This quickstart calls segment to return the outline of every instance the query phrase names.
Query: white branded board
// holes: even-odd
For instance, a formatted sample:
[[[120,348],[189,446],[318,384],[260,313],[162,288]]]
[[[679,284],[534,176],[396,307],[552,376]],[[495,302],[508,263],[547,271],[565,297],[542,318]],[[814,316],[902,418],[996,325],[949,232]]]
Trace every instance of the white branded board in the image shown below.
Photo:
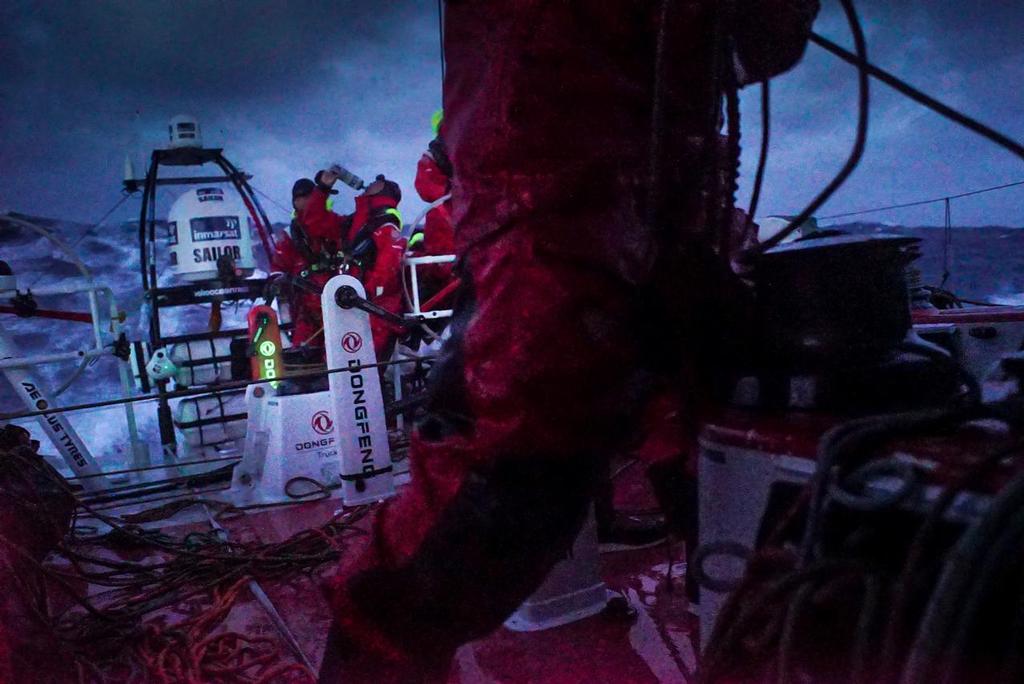
[[[378,369],[372,365],[376,362],[368,313],[356,308],[342,308],[336,302],[336,293],[344,287],[352,287],[359,297],[365,297],[364,287],[356,278],[346,275],[337,275],[324,286],[322,298],[327,365],[329,369],[348,369],[329,374],[329,379],[334,421],[334,435],[341,459],[342,499],[347,506],[375,501],[393,495],[394,486],[389,443]]]

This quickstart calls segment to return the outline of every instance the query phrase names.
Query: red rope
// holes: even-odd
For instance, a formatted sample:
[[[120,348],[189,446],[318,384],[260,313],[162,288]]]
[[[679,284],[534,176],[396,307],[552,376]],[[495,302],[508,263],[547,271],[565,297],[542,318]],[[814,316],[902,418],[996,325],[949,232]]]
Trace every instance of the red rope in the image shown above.
[[[177,625],[165,626],[159,618],[145,626],[144,636],[134,649],[135,656],[143,663],[148,674],[162,684],[182,683],[187,684],[231,683],[260,684],[272,682],[316,682],[314,674],[302,664],[290,661],[284,654],[279,643],[268,637],[251,636],[233,631],[213,633],[226,619],[249,580],[243,577],[226,587],[215,587],[211,592],[211,603]]]

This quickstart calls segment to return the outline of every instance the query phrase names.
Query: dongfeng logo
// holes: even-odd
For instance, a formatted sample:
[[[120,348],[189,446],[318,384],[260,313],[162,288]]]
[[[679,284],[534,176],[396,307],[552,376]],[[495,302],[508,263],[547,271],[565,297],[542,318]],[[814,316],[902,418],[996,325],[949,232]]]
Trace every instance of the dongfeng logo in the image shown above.
[[[276,351],[276,347],[275,343],[271,340],[265,340],[260,344],[259,348],[259,352],[261,356],[269,357],[274,355]]]
[[[333,421],[328,412],[322,410],[314,414],[311,421],[311,426],[316,433],[323,435],[329,435],[333,430]]]
[[[360,335],[354,332],[348,332],[343,337],[341,343],[344,350],[349,353],[356,353],[361,349],[363,341]]]

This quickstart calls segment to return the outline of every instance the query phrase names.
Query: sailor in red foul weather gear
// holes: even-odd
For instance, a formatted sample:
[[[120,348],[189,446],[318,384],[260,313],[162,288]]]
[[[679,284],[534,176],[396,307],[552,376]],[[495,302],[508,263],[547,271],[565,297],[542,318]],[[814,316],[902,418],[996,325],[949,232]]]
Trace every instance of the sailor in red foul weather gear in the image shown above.
[[[301,178],[293,184],[292,195],[294,212],[289,231],[277,241],[271,264],[274,271],[271,277],[286,275],[290,283],[278,289],[287,291],[290,317],[294,325],[292,336],[292,346],[324,347],[323,322],[319,291],[336,272],[340,259],[339,254],[345,229],[351,223],[348,217],[332,213],[326,206],[331,189],[328,185]]]
[[[319,293],[330,278],[342,271],[361,279],[370,301],[394,313],[401,310],[401,261],[406,244],[401,235],[401,217],[397,209],[402,194],[398,185],[380,176],[355,200],[356,210],[350,217],[331,211],[329,201],[337,175],[330,171],[319,171],[315,181],[301,179],[293,186],[293,202],[295,213],[288,235],[279,240],[272,262],[275,271],[291,276],[289,306],[294,327],[292,345],[323,347],[323,318]],[[396,335],[404,329],[378,316],[370,316],[375,349],[380,359],[389,353]]]
[[[345,558],[330,593],[334,617],[320,682],[443,681],[455,649],[494,630],[534,591],[579,533],[604,459],[632,433],[641,400],[633,390],[639,369],[672,375],[683,396],[683,415],[694,416],[705,369],[734,334],[726,324],[744,289],[730,266],[733,238],[727,234],[716,187],[721,86],[763,80],[788,69],[801,58],[818,0],[735,0],[726,31],[723,4],[714,0],[561,0],[448,0],[445,15],[444,137],[453,166],[453,221],[463,283],[453,327],[435,371],[426,418],[418,425],[410,455],[412,483],[377,510],[368,547],[357,557]]]
[[[402,220],[397,207],[401,199],[401,190],[396,183],[380,175],[356,198],[356,208],[346,235],[345,250],[347,271],[362,281],[369,301],[397,315],[402,309],[401,266],[406,247],[406,239],[401,236]],[[379,316],[371,315],[370,321],[376,355],[381,362],[389,357],[398,335],[404,332],[404,328]]]
[[[414,186],[422,200],[432,205],[426,215],[423,228],[413,233],[409,240],[409,250],[415,256],[438,256],[454,254],[454,232],[451,213],[452,169],[441,133],[441,110],[434,114],[434,138],[418,163]],[[419,266],[418,273],[421,284],[421,299],[425,300],[446,284],[451,276],[452,263]]]

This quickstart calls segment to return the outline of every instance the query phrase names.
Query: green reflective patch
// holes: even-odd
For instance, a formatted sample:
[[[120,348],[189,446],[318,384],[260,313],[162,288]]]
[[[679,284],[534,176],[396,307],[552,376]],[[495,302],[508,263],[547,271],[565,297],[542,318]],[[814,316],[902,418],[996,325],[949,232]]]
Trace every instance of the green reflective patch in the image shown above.
[[[403,219],[400,211],[396,208],[388,208],[385,213],[393,217],[397,220],[399,229],[401,229],[403,223]]]

